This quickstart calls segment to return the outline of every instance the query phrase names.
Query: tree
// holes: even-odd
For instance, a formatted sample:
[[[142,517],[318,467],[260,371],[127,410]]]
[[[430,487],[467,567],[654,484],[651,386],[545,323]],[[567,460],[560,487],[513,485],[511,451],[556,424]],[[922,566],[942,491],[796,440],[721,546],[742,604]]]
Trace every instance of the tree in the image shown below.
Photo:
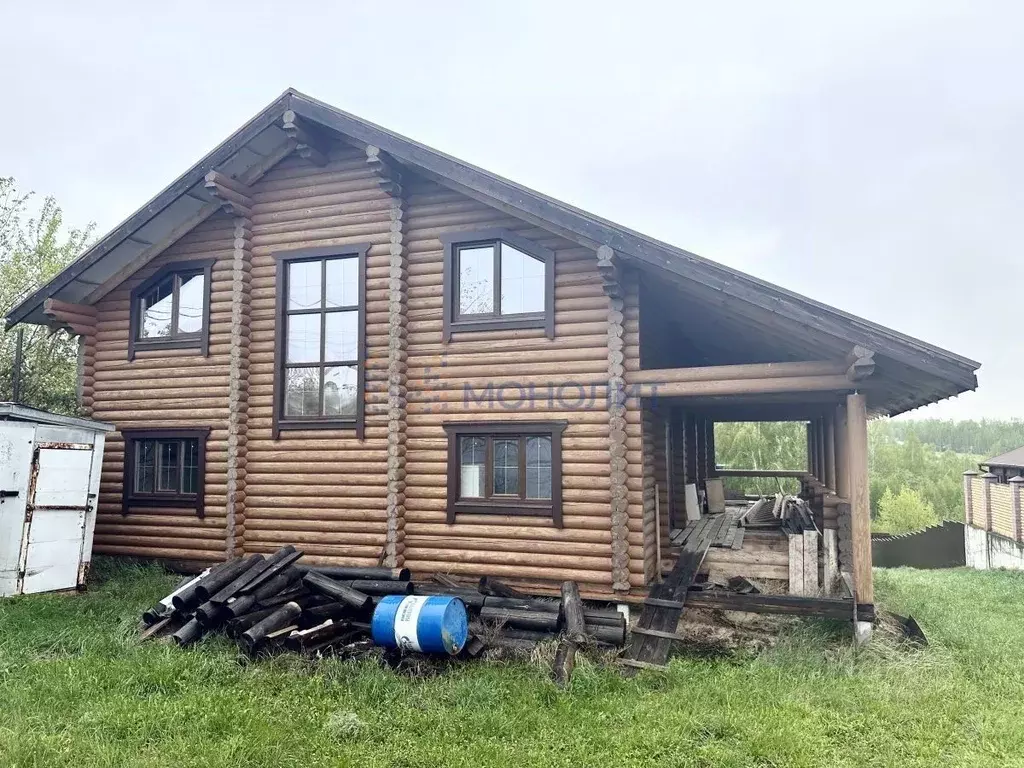
[[[45,198],[35,217],[28,217],[31,193],[20,193],[13,178],[0,177],[0,309],[6,315],[17,303],[68,265],[82,250],[91,236],[93,226],[63,231],[63,212],[52,197]],[[32,406],[63,413],[75,413],[77,409],[76,385],[78,340],[64,331],[54,332],[42,326],[24,326],[24,338],[20,401]],[[0,400],[11,400],[17,331],[0,333]]]
[[[878,503],[878,514],[873,525],[874,530],[896,534],[913,532],[939,523],[939,519],[932,505],[928,502],[914,489],[904,487],[896,495],[888,487]]]

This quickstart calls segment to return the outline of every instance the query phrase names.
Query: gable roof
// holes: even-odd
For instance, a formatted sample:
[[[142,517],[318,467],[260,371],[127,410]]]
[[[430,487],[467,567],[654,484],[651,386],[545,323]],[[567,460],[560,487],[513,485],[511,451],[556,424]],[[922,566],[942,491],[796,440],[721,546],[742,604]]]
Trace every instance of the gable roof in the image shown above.
[[[1004,467],[1024,469],[1024,446],[994,457],[981,462],[981,465],[989,467]]]
[[[734,303],[778,326],[777,333],[800,335],[806,348],[831,357],[844,354],[854,345],[866,346],[888,361],[897,388],[872,403],[877,412],[896,413],[976,388],[979,363],[863,319],[642,234],[532,190],[313,99],[290,88],[247,123],[38,290],[8,312],[7,328],[21,322],[46,323],[42,304],[48,297],[78,303],[156,245],[177,233],[217,202],[204,187],[204,175],[212,169],[236,178],[256,178],[296,146],[280,125],[283,112],[292,110],[304,120],[360,144],[376,146],[403,167],[589,248],[608,245],[624,260],[679,285],[696,286],[714,301]]]

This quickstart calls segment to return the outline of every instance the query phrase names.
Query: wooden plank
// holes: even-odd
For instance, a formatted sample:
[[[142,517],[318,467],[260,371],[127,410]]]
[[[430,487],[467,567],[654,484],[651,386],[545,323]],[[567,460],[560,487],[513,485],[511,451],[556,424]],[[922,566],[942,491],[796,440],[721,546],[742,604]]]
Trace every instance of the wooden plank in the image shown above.
[[[688,638],[677,633],[645,628],[637,627],[631,630],[631,632],[653,637],[676,641],[685,642]]]
[[[757,613],[770,613],[851,620],[853,615],[854,605],[852,599],[809,597],[794,595],[741,594],[724,590],[696,590],[690,592],[686,602],[687,607],[702,608]]]
[[[823,533],[824,556],[823,559],[823,578],[822,591],[826,594],[830,594],[835,591],[838,574],[838,558],[837,535],[836,529],[832,529],[826,528]]]
[[[741,527],[737,527],[735,537],[732,543],[732,550],[742,550],[745,533],[745,529]]]
[[[816,530],[805,530],[802,535],[803,589],[805,595],[817,595],[819,591],[818,562],[819,538]]]
[[[789,551],[789,594],[794,595],[804,595],[804,590],[803,543],[803,539],[801,535],[797,534],[790,534],[788,537]]]
[[[667,669],[666,665],[661,665],[637,660],[626,657],[620,657],[616,660],[618,664],[629,667],[639,669],[645,669],[663,671]]]

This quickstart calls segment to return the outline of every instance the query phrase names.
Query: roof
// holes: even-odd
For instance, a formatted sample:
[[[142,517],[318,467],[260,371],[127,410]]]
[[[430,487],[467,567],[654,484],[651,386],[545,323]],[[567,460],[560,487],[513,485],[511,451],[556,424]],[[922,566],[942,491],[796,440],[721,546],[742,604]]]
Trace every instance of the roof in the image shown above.
[[[64,426],[95,431],[110,432],[114,430],[115,426],[109,423],[83,418],[63,415],[11,402],[0,402],[0,421],[20,421]]]
[[[217,202],[203,184],[208,170],[243,179],[272,165],[295,145],[279,121],[285,110],[292,110],[307,123],[357,144],[376,146],[402,166],[535,225],[588,247],[609,246],[624,260],[667,280],[696,286],[719,304],[734,302],[771,319],[779,338],[800,335],[807,351],[833,357],[857,344],[874,351],[889,363],[880,366],[880,375],[892,384],[884,394],[868,397],[876,412],[894,414],[976,388],[979,363],[795,293],[609,221],[515,183],[316,100],[290,88],[46,284],[15,306],[7,315],[7,328],[21,322],[47,323],[42,304],[48,297],[74,303],[86,301],[100,286],[156,245],[185,231],[191,221]]]
[[[1018,448],[981,462],[982,465],[990,467],[1007,467],[1024,469],[1024,446]]]

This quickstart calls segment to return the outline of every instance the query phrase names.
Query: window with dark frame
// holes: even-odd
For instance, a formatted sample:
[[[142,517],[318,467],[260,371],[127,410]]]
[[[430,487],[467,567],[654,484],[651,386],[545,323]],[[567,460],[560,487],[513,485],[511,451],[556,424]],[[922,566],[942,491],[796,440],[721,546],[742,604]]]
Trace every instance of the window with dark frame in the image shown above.
[[[442,236],[445,247],[444,280],[444,340],[448,342],[453,331],[468,330],[544,328],[549,338],[554,336],[554,253],[507,230],[489,230],[480,232],[461,232]]]
[[[561,494],[561,437],[566,421],[528,423],[449,423],[444,425],[448,440],[448,485],[447,522],[452,524],[460,513],[551,516],[558,527],[562,527]]]
[[[132,291],[130,299],[129,361],[133,359],[137,350],[197,348],[205,356],[208,352],[210,293],[213,260],[179,262],[167,265]]]
[[[362,435],[364,386],[364,283],[366,246],[347,249],[309,249],[278,255],[278,324],[275,376],[274,437],[283,429],[355,428],[360,439]]]
[[[194,508],[201,517],[204,505],[205,469],[205,447],[209,428],[175,430],[122,430],[125,443],[125,452],[123,486],[123,513],[127,514],[130,507],[181,507]]]

